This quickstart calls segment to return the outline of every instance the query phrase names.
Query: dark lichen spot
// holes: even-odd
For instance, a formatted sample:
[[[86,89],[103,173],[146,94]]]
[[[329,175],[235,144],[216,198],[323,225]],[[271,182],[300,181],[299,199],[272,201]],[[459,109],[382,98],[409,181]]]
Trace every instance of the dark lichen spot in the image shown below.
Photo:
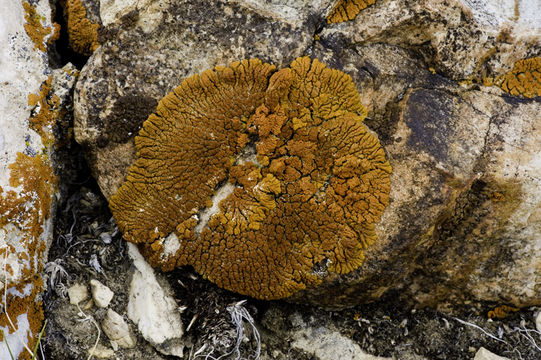
[[[454,130],[452,126],[454,113],[453,112],[456,107],[452,98],[443,92],[437,91],[420,89],[412,93],[407,100],[406,109],[404,113],[404,121],[411,130],[411,134],[408,138],[408,144],[413,148],[422,150],[431,155],[438,161],[445,161],[448,156],[448,137],[454,134]]]
[[[157,104],[157,100],[148,96],[129,95],[119,97],[116,101],[113,106],[111,118],[107,121],[105,129],[105,134],[108,140],[118,143],[124,143],[135,136],[140,129],[144,121],[155,108]]]

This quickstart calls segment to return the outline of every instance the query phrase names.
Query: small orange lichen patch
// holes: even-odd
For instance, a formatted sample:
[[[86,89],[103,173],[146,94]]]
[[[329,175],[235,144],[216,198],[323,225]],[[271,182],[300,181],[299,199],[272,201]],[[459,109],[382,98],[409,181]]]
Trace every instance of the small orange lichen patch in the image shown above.
[[[59,116],[60,108],[60,98],[55,94],[50,95],[52,78],[50,75],[49,78],[41,85],[39,94],[30,94],[28,97],[28,105],[33,106],[39,105],[39,111],[31,116],[29,120],[31,128],[35,130],[40,135],[45,146],[51,145],[54,141],[54,137],[52,133],[52,128],[55,124]]]
[[[26,344],[30,350],[34,348],[43,325],[44,315],[43,309],[41,301],[36,301],[43,288],[43,283],[39,275],[34,277],[31,281],[21,284],[14,288],[14,292],[10,292],[6,297],[6,302],[1,301],[3,305],[0,314],[0,328],[7,328],[10,334],[18,330],[20,325],[18,322],[17,317],[22,314],[26,314],[31,330],[27,333],[20,332],[21,338],[26,340]],[[28,360],[32,359],[32,354],[23,350],[18,359],[24,359]],[[12,327],[11,322],[15,325],[16,329]],[[0,336],[0,341],[4,340]],[[2,300],[4,298],[2,293]]]
[[[155,114],[150,115],[136,139],[137,159],[130,169],[124,184],[111,199],[110,206],[117,222],[127,240],[138,244],[152,264],[170,270],[176,266],[191,265],[206,278],[227,289],[262,299],[284,298],[306,287],[319,284],[328,272],[345,274],[362,266],[364,249],[376,241],[375,226],[389,200],[391,167],[379,142],[362,123],[366,113],[350,76],[305,57],[297,59],[287,68],[277,71],[273,66],[254,59],[235,62],[226,67],[220,66],[189,78],[160,101]]]
[[[36,48],[42,51],[46,51],[44,38],[53,32],[52,36],[49,38],[48,42],[52,41],[55,37],[59,36],[58,25],[57,23],[52,26],[44,27],[41,22],[43,20],[41,16],[37,13],[35,8],[28,2],[24,1],[23,5],[25,12],[25,18],[26,22],[24,26],[26,32],[30,38],[34,43]]]
[[[10,333],[14,331],[9,322],[7,314],[17,327],[17,317],[22,314],[27,314],[31,332],[28,336],[28,345],[33,346],[42,325],[43,312],[41,303],[36,301],[38,295],[44,288],[39,274],[43,265],[38,259],[42,259],[47,246],[42,236],[43,226],[50,215],[55,179],[53,172],[45,157],[40,155],[33,157],[18,152],[16,161],[9,166],[10,172],[10,186],[18,190],[7,190],[0,188],[0,231],[9,224],[13,225],[23,235],[17,240],[22,249],[15,249],[14,244],[9,244],[0,250],[0,257],[4,259],[14,259],[9,255],[14,253],[23,267],[21,277],[15,283],[11,283],[9,276],[15,276],[11,267],[5,267],[7,284],[4,284],[0,292],[0,297],[4,297],[4,288],[15,289],[21,294],[16,296],[11,290],[7,297],[7,306],[3,308],[0,314],[0,327],[9,326]],[[30,359],[30,354],[24,352],[19,359]],[[25,287],[31,288],[31,294],[25,294]],[[8,229],[3,231],[14,231]]]
[[[505,195],[500,192],[495,191],[491,193],[490,192],[489,196],[492,201],[497,202],[501,202],[505,201]]]
[[[50,216],[51,204],[54,186],[56,179],[52,169],[43,155],[32,157],[18,152],[15,162],[9,166],[10,172],[10,186],[16,188],[20,186],[20,191],[9,190],[4,192],[0,186],[0,229],[9,223],[14,225],[25,234],[21,242],[25,246],[30,259],[35,259],[44,245],[39,238],[43,231],[42,227],[45,221]],[[0,249],[0,256],[10,249]]]
[[[327,23],[338,23],[347,21],[352,20],[357,16],[360,11],[374,4],[377,0],[340,0],[327,18]]]
[[[493,319],[495,318],[502,319],[508,316],[510,312],[516,312],[520,310],[519,308],[513,307],[506,305],[502,305],[497,307],[496,307],[492,310],[487,313],[488,318]]]
[[[539,96],[541,96],[541,57],[535,57],[531,58],[523,59],[515,63],[513,69],[507,73],[496,78],[493,83],[512,95],[518,96],[521,95],[528,98]],[[490,83],[490,81],[484,80],[484,83]]]
[[[87,17],[87,13],[86,9],[80,0],[67,0],[65,7],[65,15],[67,19],[67,28],[70,45],[75,52],[85,55],[90,55],[99,47],[98,36],[98,32],[99,24],[92,23]]]

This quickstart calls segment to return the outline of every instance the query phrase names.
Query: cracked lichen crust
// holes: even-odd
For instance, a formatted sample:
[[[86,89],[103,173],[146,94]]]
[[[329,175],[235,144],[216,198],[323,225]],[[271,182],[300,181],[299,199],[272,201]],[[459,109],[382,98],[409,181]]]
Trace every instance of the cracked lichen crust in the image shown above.
[[[496,78],[495,83],[505,91],[512,95],[518,96],[521,95],[525,97],[530,98],[541,96],[541,57],[533,57],[531,58],[523,59],[516,62],[512,70],[507,73]]]
[[[81,0],[67,0],[65,6],[65,16],[67,20],[67,29],[69,37],[69,43],[73,50],[78,53],[84,55],[90,55],[99,47],[98,34],[99,24],[94,23],[89,19],[87,17],[87,11]]]
[[[389,200],[391,167],[377,138],[362,124],[366,113],[349,74],[328,68],[317,60],[305,57],[296,59],[288,68],[276,71],[275,67],[255,59],[235,62],[226,67],[220,66],[189,78],[161,100],[155,113],[149,116],[136,139],[137,157],[119,191],[111,198],[110,207],[126,240],[137,243],[152,265],[168,270],[190,264],[202,275],[223,288],[262,299],[284,298],[304,288],[317,285],[330,273],[345,274],[360,267],[364,259],[363,250],[376,240],[374,227]]]
[[[338,23],[347,21],[355,19],[359,12],[364,9],[374,4],[377,0],[340,0],[336,6],[333,9],[327,18],[327,23]]]

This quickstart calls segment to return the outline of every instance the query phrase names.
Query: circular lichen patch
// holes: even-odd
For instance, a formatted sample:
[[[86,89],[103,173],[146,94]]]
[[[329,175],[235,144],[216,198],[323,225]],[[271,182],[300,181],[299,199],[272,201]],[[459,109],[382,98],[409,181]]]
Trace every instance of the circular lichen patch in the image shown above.
[[[136,139],[137,157],[119,191],[111,198],[110,207],[126,240],[137,244],[152,264],[166,270],[190,264],[206,278],[227,289],[261,299],[285,298],[304,288],[317,285],[330,273],[345,274],[358,268],[363,262],[363,250],[376,240],[374,225],[379,219],[389,199],[391,168],[378,141],[362,123],[366,113],[350,77],[340,71],[330,69],[320,62],[304,57],[296,60],[287,68],[277,71],[275,67],[255,59],[232,63],[227,67],[220,66],[189,78],[159,102],[156,113],[150,115]]]

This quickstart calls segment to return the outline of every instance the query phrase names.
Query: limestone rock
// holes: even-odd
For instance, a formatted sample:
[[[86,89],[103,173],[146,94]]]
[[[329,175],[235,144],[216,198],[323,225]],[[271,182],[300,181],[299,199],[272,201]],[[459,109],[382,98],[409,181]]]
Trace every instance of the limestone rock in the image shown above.
[[[86,286],[82,284],[75,284],[68,289],[68,295],[70,300],[70,304],[75,305],[77,305],[88,298],[88,290]]]
[[[535,315],[535,320],[536,328],[538,332],[541,332],[541,311],[538,311],[536,317]]]
[[[52,23],[50,1],[41,0],[29,2],[24,1],[1,1],[0,32],[0,130],[0,255],[3,260],[0,270],[0,295],[3,300],[3,309],[0,318],[0,330],[4,332],[3,341],[11,345],[11,350],[15,359],[29,356],[23,346],[32,347],[42,327],[43,315],[39,295],[43,290],[43,279],[40,273],[47,259],[47,252],[52,241],[54,210],[59,192],[53,167],[55,153],[53,128],[66,112],[66,105],[77,74],[72,66],[54,70],[49,65],[46,46],[58,36],[58,27]],[[0,358],[11,358],[6,346],[1,346]],[[15,321],[16,329],[9,325],[7,315]],[[28,334],[21,337],[25,344],[20,341],[20,334]]]
[[[75,96],[75,138],[88,149],[88,156],[94,175],[107,198],[117,190],[128,167],[134,159],[133,138],[146,118],[154,109],[160,99],[180,83],[186,77],[217,65],[225,65],[235,60],[256,57],[279,66],[288,64],[303,53],[312,41],[316,26],[315,18],[323,19],[332,6],[333,1],[321,0],[309,5],[309,1],[291,0],[287,2],[254,0],[238,1],[161,0],[152,2],[146,1],[136,3],[103,1],[104,7],[100,14],[107,25],[103,31],[103,43],[90,59],[81,73]]]
[[[108,306],[114,295],[113,291],[112,291],[106,286],[97,280],[93,279],[90,282],[92,297],[95,304],[99,307],[105,308]]]
[[[112,342],[123,348],[131,348],[135,346],[136,340],[132,333],[131,333],[128,325],[121,315],[120,315],[111,309],[108,309],[105,317],[102,322],[102,328],[104,332]]]
[[[176,302],[166,290],[158,282],[153,270],[143,258],[134,244],[128,244],[128,252],[133,262],[135,267],[130,286],[128,309],[127,308],[129,318],[138,326],[139,330],[145,339],[151,343],[155,348],[164,354],[182,357],[184,345],[182,340],[183,330],[180,313],[177,309]]]

